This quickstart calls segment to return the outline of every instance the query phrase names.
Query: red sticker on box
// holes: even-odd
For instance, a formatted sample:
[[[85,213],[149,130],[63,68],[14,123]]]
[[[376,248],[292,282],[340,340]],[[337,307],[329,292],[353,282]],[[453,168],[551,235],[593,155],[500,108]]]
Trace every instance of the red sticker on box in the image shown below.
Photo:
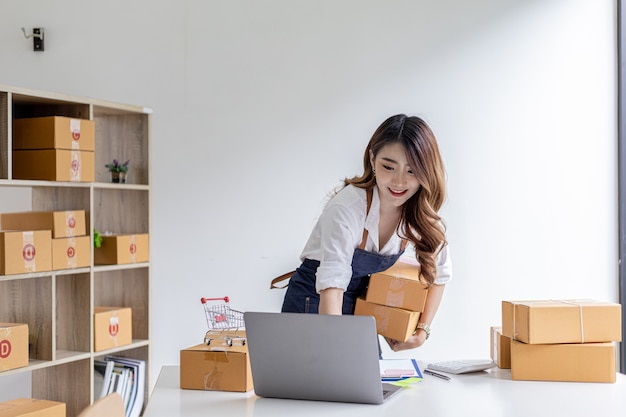
[[[81,177],[80,176],[80,165],[81,167],[80,158],[80,152],[76,150],[72,150],[71,153],[70,179],[70,181],[80,181]]]
[[[71,119],[70,122],[70,129],[73,141],[78,141],[80,138],[80,120],[78,119]],[[73,149],[75,146],[78,150],[78,144],[73,144]]]
[[[119,321],[118,317],[111,317],[110,320],[109,329],[109,333],[111,336],[115,336],[118,334],[119,330],[119,325],[118,323]]]
[[[25,261],[33,261],[35,257],[36,253],[35,245],[31,244],[27,244],[23,247],[23,251],[22,254]]]
[[[22,243],[23,245],[22,254],[24,261],[24,268],[25,272],[36,272],[36,268],[37,266],[35,261],[36,251],[34,243],[34,232],[30,231],[22,232]]]
[[[11,353],[12,348],[11,343],[10,341],[5,339],[0,341],[0,358],[3,359],[9,357]]]

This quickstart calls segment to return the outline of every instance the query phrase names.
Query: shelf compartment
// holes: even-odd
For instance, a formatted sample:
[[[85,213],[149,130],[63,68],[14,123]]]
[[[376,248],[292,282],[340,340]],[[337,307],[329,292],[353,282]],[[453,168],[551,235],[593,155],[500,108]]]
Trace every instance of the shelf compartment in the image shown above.
[[[53,360],[53,340],[52,275],[43,277],[18,279],[10,281],[6,280],[0,281],[0,321],[16,323],[27,323],[29,327],[29,358],[49,361]]]
[[[110,182],[111,175],[105,166],[115,158],[123,164],[126,160],[130,161],[126,182],[130,184],[138,184],[149,185],[149,118],[148,114],[106,107],[94,106],[94,112],[93,117],[95,122],[96,136],[96,182]]]
[[[108,231],[114,234],[128,234],[149,233],[149,192],[141,190],[110,189],[106,188],[104,189],[94,189],[94,196],[95,228],[104,234]]]
[[[52,182],[46,183],[40,181],[34,182],[21,181],[20,183],[12,182],[10,184],[0,183],[0,200],[3,206],[1,212],[46,211],[84,210],[86,219],[86,231],[89,235],[90,191],[89,185],[65,187]]]
[[[80,352],[90,352],[91,344],[91,334],[89,330],[91,325],[90,288],[90,275],[86,274],[76,274],[60,275],[55,277],[56,285],[56,351],[55,359],[59,360],[63,353]]]
[[[75,417],[85,408],[90,404],[90,398],[92,371],[91,372],[92,363],[90,359],[83,360],[60,364],[53,367],[48,367],[32,371],[32,394],[33,398],[64,402],[67,408],[66,415],[69,417]],[[59,381],[71,381],[68,387]]]
[[[32,187],[32,211],[55,211],[78,210],[84,210],[87,223],[86,226],[87,234],[89,234],[90,228],[89,222],[90,202],[90,187],[58,187],[51,186],[47,187]]]
[[[81,119],[90,119],[90,105],[87,101],[83,102],[76,100],[67,100],[51,95],[40,94],[34,95],[30,95],[26,93],[13,93],[12,98],[12,110],[14,119],[53,116],[60,116]]]
[[[133,339],[149,339],[149,268],[133,268],[129,269],[110,270],[94,273],[94,306],[130,307],[132,310],[132,321]]]
[[[146,362],[145,369],[145,379],[146,383],[144,389],[144,408],[148,401],[150,393],[150,379],[149,375],[150,371],[149,353],[149,349],[147,341],[144,343],[134,344],[124,349],[121,347],[108,351],[102,353],[102,354],[93,358],[96,360],[104,360],[105,355],[124,357],[142,360]],[[96,396],[98,393],[94,393]]]

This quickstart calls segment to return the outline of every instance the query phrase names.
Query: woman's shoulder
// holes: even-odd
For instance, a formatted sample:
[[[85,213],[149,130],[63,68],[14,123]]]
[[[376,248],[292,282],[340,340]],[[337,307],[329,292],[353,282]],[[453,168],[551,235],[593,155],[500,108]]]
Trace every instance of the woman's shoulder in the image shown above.
[[[349,184],[335,191],[334,195],[330,198],[329,204],[335,205],[350,206],[362,204],[366,204],[366,190],[353,185]]]
[[[350,229],[355,228],[362,228],[366,213],[366,190],[350,185],[348,185],[335,190],[326,205],[321,215],[319,220],[326,224],[333,224],[335,228],[337,224],[348,225]]]

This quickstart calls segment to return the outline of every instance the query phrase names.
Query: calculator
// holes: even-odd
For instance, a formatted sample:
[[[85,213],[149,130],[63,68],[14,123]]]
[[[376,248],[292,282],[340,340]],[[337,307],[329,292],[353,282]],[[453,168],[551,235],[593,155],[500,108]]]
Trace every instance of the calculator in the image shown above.
[[[482,371],[492,368],[496,366],[492,360],[480,359],[470,359],[466,360],[455,360],[436,362],[428,364],[426,369],[454,374],[461,374]]]

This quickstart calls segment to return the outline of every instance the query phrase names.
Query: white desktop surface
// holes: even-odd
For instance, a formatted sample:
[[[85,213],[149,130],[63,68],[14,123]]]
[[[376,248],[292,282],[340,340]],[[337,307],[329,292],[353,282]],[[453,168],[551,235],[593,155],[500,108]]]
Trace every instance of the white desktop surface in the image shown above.
[[[617,373],[617,383],[590,383],[513,381],[509,370],[495,368],[484,372],[462,375],[452,375],[449,381],[426,375],[423,381],[413,384],[381,405],[370,405],[262,398],[255,395],[253,390],[246,393],[190,390],[180,390],[179,385],[179,366],[163,366],[143,416],[147,417],[244,416],[271,417],[290,414],[300,416],[326,416],[359,417],[396,415],[453,416],[535,417],[542,416],[585,416],[622,417],[626,415],[626,375]],[[419,361],[420,369],[425,369],[427,362]]]

